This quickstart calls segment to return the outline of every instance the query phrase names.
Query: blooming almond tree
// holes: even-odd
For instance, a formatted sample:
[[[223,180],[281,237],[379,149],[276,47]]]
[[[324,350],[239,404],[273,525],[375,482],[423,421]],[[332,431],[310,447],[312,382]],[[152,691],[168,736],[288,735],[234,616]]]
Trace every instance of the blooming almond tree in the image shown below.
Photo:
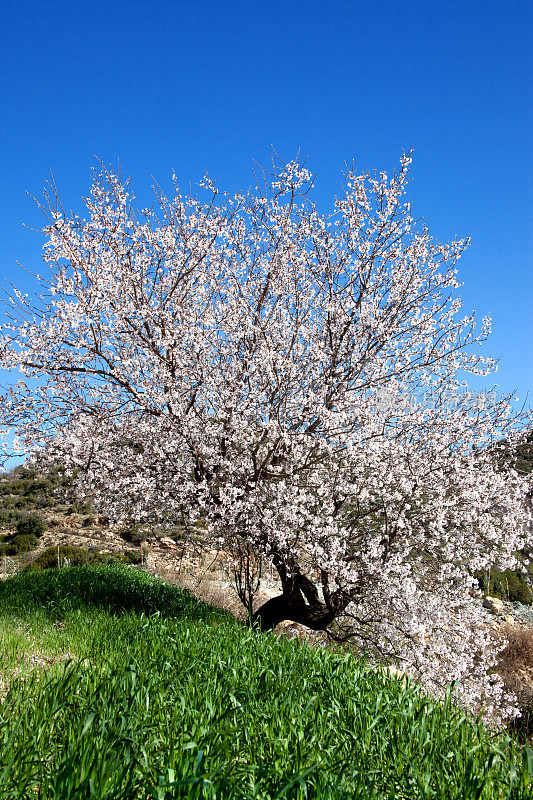
[[[183,526],[207,543],[223,547],[236,539],[268,561],[278,573],[282,592],[256,610],[253,621],[268,630],[286,618],[340,637],[351,635],[367,653],[417,672],[433,687],[461,677],[462,699],[472,699],[487,668],[494,662],[473,576],[474,570],[512,566],[528,521],[523,478],[496,466],[490,448],[498,439],[519,440],[522,420],[512,413],[510,400],[467,394],[465,375],[487,375],[495,365],[478,351],[490,328],[485,317],[478,332],[473,315],[461,318],[455,265],[468,242],[438,243],[413,219],[404,195],[411,159],[407,154],[393,176],[348,174],[330,215],[320,214],[311,198],[311,174],[297,162],[275,165],[248,194],[222,194],[208,177],[201,183],[208,201],[181,196],[177,186],[170,200],[156,188],[157,209],[136,212],[127,182],[104,170],[94,177],[86,220],[64,212],[54,191],[47,192],[45,261],[49,269],[37,300],[13,291],[9,318],[1,333],[1,367],[22,372],[20,381],[5,391],[1,405],[4,425],[15,429],[32,455],[63,462],[78,473],[79,489],[114,518]],[[500,690],[483,679],[486,696]]]

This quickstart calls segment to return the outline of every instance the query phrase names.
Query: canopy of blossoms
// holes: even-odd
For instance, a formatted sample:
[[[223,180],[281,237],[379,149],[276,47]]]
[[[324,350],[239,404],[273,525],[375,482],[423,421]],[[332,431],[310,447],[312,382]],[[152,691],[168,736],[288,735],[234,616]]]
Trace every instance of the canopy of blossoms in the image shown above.
[[[497,468],[490,447],[501,438],[517,442],[525,423],[512,409],[512,399],[466,393],[466,375],[487,375],[495,365],[478,353],[491,322],[460,315],[456,264],[468,242],[437,243],[413,217],[404,196],[411,158],[406,154],[394,175],[362,175],[350,170],[330,214],[320,213],[312,200],[312,175],[299,163],[280,164],[247,194],[226,195],[206,177],[207,202],[181,195],[177,186],[170,200],[157,189],[157,209],[136,212],[127,182],[105,170],[95,175],[85,219],[65,213],[54,193],[48,195],[45,260],[50,272],[41,278],[42,293],[34,299],[14,290],[0,341],[0,367],[22,373],[2,398],[2,419],[33,455],[77,469],[79,489],[115,519],[183,526],[190,534],[221,547],[236,536],[273,565],[279,575],[283,592],[256,612],[255,620],[267,629],[286,618],[353,639],[369,655],[401,666],[434,689],[458,679],[458,695],[465,703],[498,701],[500,686],[486,677],[496,655],[477,594],[474,571],[512,566],[529,520],[524,501],[527,488],[518,473]]]

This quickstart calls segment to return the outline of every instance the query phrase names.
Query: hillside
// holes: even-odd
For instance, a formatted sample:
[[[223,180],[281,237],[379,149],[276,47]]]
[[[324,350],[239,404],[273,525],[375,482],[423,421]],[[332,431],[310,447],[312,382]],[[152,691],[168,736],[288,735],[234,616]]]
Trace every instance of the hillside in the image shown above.
[[[170,531],[148,526],[141,528],[133,524],[113,525],[105,516],[94,514],[90,502],[78,500],[72,487],[72,480],[58,468],[44,475],[21,466],[0,477],[0,579],[25,569],[38,569],[69,565],[116,562],[135,565],[172,583],[177,583],[229,610],[235,615],[244,617],[244,610],[235,593],[230,566],[226,554],[203,547],[200,541],[184,541],[179,526]],[[17,535],[17,525],[27,517],[44,522],[44,531],[33,537]],[[277,593],[278,585],[273,574],[268,573],[263,576],[262,587],[256,596],[258,601]]]
[[[495,737],[449,704],[432,703],[406,682],[380,674],[351,656],[248,630],[234,619],[194,599],[190,594],[123,567],[77,567],[21,574],[0,584],[0,680],[5,681],[0,714],[0,797],[7,798],[39,797],[43,800],[72,800],[83,797],[136,800],[182,798],[238,800],[310,799],[393,800],[527,800],[533,789],[533,752],[520,750],[508,738]]]
[[[185,539],[179,525],[169,531],[149,526],[141,528],[133,524],[113,526],[106,517],[95,514],[89,501],[77,499],[71,478],[58,468],[44,475],[21,466],[0,477],[0,558],[0,575],[12,574],[22,568],[59,565],[116,561],[138,565],[152,573],[197,590],[201,595],[206,593],[237,613],[244,612],[235,594],[229,562],[225,553],[203,548],[200,535],[197,541]],[[521,606],[533,606],[533,565],[528,565],[528,550],[518,555],[524,564],[520,570],[501,573],[496,571],[478,576],[484,593]],[[525,474],[533,470],[533,431],[526,444],[521,445],[513,455],[504,442],[499,445],[498,459],[503,466],[514,466]],[[16,531],[18,522],[29,515],[44,520],[46,530],[36,538],[18,537]],[[264,574],[256,600],[266,599],[276,593],[279,586],[274,573]],[[508,606],[508,612],[529,617],[521,608]]]
[[[119,564],[129,565],[165,579],[169,583],[191,590],[196,596],[230,612],[236,619],[245,620],[245,610],[236,595],[230,563],[225,553],[202,548],[199,542],[184,542],[179,526],[170,532],[148,527],[141,529],[133,524],[114,526],[104,517],[95,514],[88,503],[77,498],[72,487],[72,481],[58,469],[44,476],[21,466],[0,478],[0,578],[6,579],[20,571],[41,571],[64,566]],[[494,631],[505,631],[510,647],[500,669],[506,685],[519,694],[519,704],[522,714],[519,726],[527,737],[533,736],[533,643],[528,639],[533,621],[532,596],[526,564],[522,572],[493,573],[480,577],[485,594],[504,598],[500,609],[492,605]],[[318,645],[325,644],[325,637],[297,624],[285,622],[276,629],[287,638],[299,638]],[[256,605],[279,593],[279,584],[267,570],[255,599]],[[45,522],[37,536],[19,535],[20,524],[35,519]]]

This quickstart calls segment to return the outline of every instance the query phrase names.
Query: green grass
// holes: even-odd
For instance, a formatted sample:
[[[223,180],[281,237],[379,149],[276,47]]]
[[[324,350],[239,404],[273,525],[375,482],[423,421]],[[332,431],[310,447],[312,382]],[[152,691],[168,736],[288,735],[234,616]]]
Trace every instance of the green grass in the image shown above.
[[[524,799],[533,797],[533,754],[501,738],[492,740],[482,726],[470,722],[449,703],[440,707],[421,696],[413,687],[385,678],[355,659],[245,629],[233,619],[181,591],[128,568],[78,567],[18,575],[0,585],[0,672],[12,683],[0,708],[0,800],[19,798],[105,798],[123,800],[137,798],[288,799],[323,798],[418,800]],[[47,666],[34,666],[30,653]]]

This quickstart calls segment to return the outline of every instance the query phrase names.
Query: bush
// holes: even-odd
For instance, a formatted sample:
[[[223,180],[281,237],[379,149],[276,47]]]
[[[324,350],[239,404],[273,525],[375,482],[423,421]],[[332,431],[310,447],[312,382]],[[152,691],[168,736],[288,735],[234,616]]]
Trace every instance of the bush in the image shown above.
[[[36,537],[42,536],[46,529],[46,523],[38,514],[29,514],[18,520],[16,527],[17,535],[32,535]]]
[[[35,506],[39,508],[51,508],[56,506],[56,502],[54,498],[45,496],[41,496],[33,501]]]
[[[26,508],[30,503],[30,502],[27,498],[18,496],[14,501],[14,507],[20,509]]]
[[[32,479],[36,477],[37,473],[35,469],[30,468],[20,465],[14,468],[13,473],[15,475],[19,478],[28,478]]]
[[[66,545],[68,546],[50,547],[45,550],[34,560],[24,568],[24,571],[41,571],[58,567],[58,560],[60,565],[82,565],[90,563],[94,563],[97,559],[96,554],[92,554],[82,548]]]
[[[533,742],[533,628],[505,627],[502,632],[507,641],[505,650],[501,653],[497,671],[501,675],[506,689],[516,694],[520,716],[513,721],[512,727],[518,734],[520,740]]]
[[[89,514],[92,510],[92,501],[88,500],[75,499],[66,513],[70,515],[71,514]]]
[[[30,480],[30,478],[24,482],[23,490],[25,495],[40,494],[50,494],[53,489],[51,482],[45,478],[38,478]]]
[[[140,546],[146,541],[147,536],[146,532],[142,530],[138,524],[131,521],[118,531],[118,532],[122,539],[132,544]]]
[[[128,550],[124,550],[120,552],[116,552],[105,556],[108,562],[112,563],[128,565],[137,565],[142,562],[143,558],[140,550],[134,550],[130,549]]]
[[[140,550],[124,550],[120,555],[121,560],[128,564],[136,565],[141,563],[143,559],[143,556]]]
[[[40,571],[67,566],[76,566],[121,563],[127,565],[141,563],[141,555],[139,551],[127,550],[120,553],[99,553],[96,549],[88,550],[84,548],[68,545],[62,545],[48,548],[23,569],[27,572]]]
[[[38,539],[36,535],[29,533],[31,534],[18,534],[14,536],[11,542],[16,549],[17,553],[29,552],[33,550],[37,547],[38,543]]]
[[[38,540],[36,536],[32,534],[17,534],[9,540],[0,543],[0,555],[13,556],[34,550],[38,544]]]

